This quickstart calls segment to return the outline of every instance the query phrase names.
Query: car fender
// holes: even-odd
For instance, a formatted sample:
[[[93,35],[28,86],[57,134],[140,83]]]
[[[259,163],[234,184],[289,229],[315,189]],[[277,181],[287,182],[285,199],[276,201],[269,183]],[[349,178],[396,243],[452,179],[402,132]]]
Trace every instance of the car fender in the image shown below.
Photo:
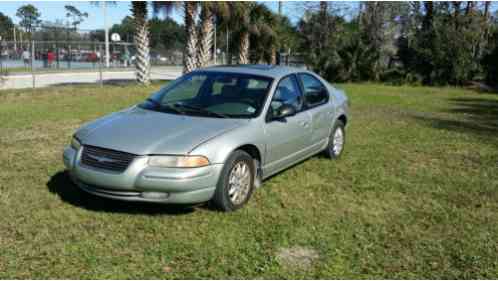
[[[257,126],[257,122],[255,120],[251,120],[244,126],[242,126],[219,135],[205,142],[200,144],[191,150],[189,154],[192,155],[201,155],[207,157],[211,164],[224,164],[232,152],[241,147],[247,145],[255,146],[258,150],[262,159],[260,160],[264,162],[264,157],[265,147],[263,130]]]

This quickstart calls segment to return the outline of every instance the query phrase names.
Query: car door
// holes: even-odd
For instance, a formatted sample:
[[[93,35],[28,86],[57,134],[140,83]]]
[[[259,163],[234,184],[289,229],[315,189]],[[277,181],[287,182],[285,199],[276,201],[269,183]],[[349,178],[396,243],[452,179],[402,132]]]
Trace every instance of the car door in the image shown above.
[[[329,106],[328,102],[330,97],[327,89],[323,83],[319,79],[308,73],[299,73],[298,76],[304,97],[304,106],[311,116],[311,136],[310,141],[311,150],[320,150],[326,143],[328,141],[329,133],[332,123],[331,117],[333,116],[333,107]]]
[[[271,174],[291,165],[305,156],[309,143],[311,131],[311,117],[309,113],[303,110],[304,100],[296,75],[290,75],[281,79],[272,98],[270,106],[267,113],[264,131],[266,140],[266,155],[265,162],[263,167],[265,174]],[[274,112],[283,104],[288,104],[294,106],[296,110],[295,115],[280,119],[272,119]]]

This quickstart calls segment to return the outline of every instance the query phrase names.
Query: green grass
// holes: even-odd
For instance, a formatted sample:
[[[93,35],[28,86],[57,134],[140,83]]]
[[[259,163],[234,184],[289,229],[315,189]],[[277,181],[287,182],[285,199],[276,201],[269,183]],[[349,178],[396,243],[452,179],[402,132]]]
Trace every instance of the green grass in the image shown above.
[[[254,195],[247,207],[233,213],[219,213],[203,206],[192,207],[134,204],[106,200],[82,194],[70,183],[63,170],[61,153],[75,129],[85,122],[140,101],[159,85],[143,88],[136,86],[104,86],[57,87],[40,90],[0,91],[0,278],[114,278],[160,278],[298,278],[456,278],[498,278],[498,96],[454,88],[396,87],[368,84],[341,84],[351,98],[352,118],[348,126],[348,143],[342,159],[335,161],[316,156],[269,179]],[[290,267],[275,257],[280,249],[300,247],[317,251],[319,257],[307,268]]]

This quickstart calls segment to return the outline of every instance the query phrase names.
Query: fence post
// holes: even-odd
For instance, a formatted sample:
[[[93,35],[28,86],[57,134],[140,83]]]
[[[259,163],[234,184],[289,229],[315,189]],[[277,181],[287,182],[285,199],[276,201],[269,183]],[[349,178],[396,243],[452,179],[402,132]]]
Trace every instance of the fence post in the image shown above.
[[[34,90],[36,86],[35,77],[35,68],[34,64],[35,56],[35,42],[36,41],[32,40],[32,46],[31,63],[32,82],[32,86]]]
[[[98,56],[99,64],[98,62],[99,70],[100,86],[103,87],[103,83],[102,70],[102,51],[101,44],[99,44],[99,58]]]
[[[71,69],[72,53],[71,44],[69,44],[68,47],[68,55],[67,53],[68,61],[68,69]]]
[[[0,44],[0,76],[3,76],[4,72],[3,67],[3,53],[4,45],[3,43],[5,42],[1,41],[1,40],[2,39],[0,35],[0,39],[1,43]]]

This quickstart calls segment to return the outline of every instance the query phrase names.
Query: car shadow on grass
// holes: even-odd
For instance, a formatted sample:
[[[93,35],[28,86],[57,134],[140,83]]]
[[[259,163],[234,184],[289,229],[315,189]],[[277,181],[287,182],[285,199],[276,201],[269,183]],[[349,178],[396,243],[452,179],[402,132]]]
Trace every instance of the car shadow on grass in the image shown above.
[[[53,175],[47,183],[47,187],[50,192],[58,195],[62,201],[66,202],[74,206],[97,212],[109,212],[116,213],[158,215],[184,215],[189,214],[195,211],[195,206],[189,205],[168,205],[151,203],[129,202],[115,200],[98,197],[87,193],[81,190],[71,181],[66,171],[60,171]]]
[[[496,139],[498,136],[498,99],[482,98],[476,98],[461,97],[449,99],[450,108],[443,112],[445,115],[426,113],[428,114],[418,114],[411,116],[415,119],[434,128],[455,131],[461,133],[472,134],[480,138],[485,142],[492,142],[498,146]]]

